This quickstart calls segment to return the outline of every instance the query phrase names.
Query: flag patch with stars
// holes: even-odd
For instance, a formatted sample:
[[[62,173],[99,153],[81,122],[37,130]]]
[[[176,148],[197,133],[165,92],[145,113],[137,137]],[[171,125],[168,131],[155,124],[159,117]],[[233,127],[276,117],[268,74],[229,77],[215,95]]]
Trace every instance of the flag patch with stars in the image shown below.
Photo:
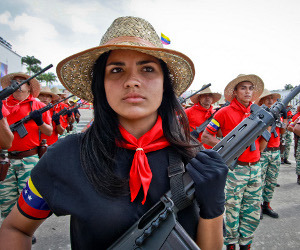
[[[47,203],[46,202],[39,193],[33,184],[31,180],[31,178],[30,177],[20,196],[18,200],[17,206],[20,212],[25,216],[31,219],[44,219],[50,216],[52,213]]]

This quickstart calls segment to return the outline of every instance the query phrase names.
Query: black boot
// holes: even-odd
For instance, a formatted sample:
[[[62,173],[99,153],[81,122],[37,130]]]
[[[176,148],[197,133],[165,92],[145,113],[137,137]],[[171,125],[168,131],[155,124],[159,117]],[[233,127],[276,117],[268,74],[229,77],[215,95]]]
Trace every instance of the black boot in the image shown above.
[[[277,218],[279,217],[278,213],[277,213],[270,207],[269,202],[265,202],[265,200],[262,206],[263,215],[264,214],[268,215],[273,218]]]
[[[281,158],[281,164],[284,164],[284,160],[285,159]]]
[[[277,182],[276,187],[280,187],[280,183],[279,185]]]
[[[226,246],[226,250],[235,250],[236,249],[235,244],[230,244]]]
[[[249,245],[240,245],[240,250],[250,250],[251,248],[251,244],[247,244]]]
[[[263,213],[262,208],[261,206],[260,215],[260,220],[264,219],[263,218]]]
[[[297,182],[300,186],[300,175],[298,175]]]
[[[286,164],[291,165],[291,161],[290,163],[287,158],[286,159],[285,157],[283,162]]]

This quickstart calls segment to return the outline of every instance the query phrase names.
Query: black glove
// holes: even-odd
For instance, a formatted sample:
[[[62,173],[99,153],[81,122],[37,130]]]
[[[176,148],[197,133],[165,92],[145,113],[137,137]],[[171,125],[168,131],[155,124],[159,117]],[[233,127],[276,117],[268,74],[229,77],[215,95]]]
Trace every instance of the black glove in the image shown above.
[[[70,110],[69,109],[66,113],[68,117],[72,117],[71,116],[73,112]]]
[[[281,111],[281,115],[283,119],[287,119],[287,110],[285,106]]]
[[[80,113],[78,109],[79,108],[75,108],[73,111],[73,112],[76,117],[76,114],[79,114],[80,116]]]
[[[0,100],[0,120],[4,119],[3,118],[2,108],[3,104],[2,105],[2,100]]]
[[[191,133],[191,135],[197,139],[199,136],[199,132],[198,134],[197,130],[193,130]]]
[[[198,204],[200,208],[200,217],[207,219],[212,219],[222,215],[225,209],[225,194],[224,190],[228,171],[228,168],[224,161],[221,157],[216,151],[212,150],[203,150],[196,155],[190,162],[186,167],[187,170],[193,180],[195,184],[195,197]]]
[[[29,115],[31,119],[33,119],[37,126],[41,126],[44,122],[43,123],[42,115],[41,111],[37,110],[35,110],[31,112],[30,113]]]
[[[52,118],[52,122],[53,120],[54,122],[57,126],[60,125],[60,115],[56,114],[53,114]]]

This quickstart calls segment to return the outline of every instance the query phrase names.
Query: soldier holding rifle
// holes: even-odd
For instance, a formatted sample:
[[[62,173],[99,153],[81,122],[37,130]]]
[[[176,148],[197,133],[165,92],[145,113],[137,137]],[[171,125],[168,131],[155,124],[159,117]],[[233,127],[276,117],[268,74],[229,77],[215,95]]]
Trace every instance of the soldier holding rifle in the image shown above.
[[[32,119],[24,125],[28,132],[28,133],[25,137],[21,138],[17,132],[13,132],[14,138],[12,145],[9,149],[8,155],[10,159],[11,165],[8,171],[6,179],[0,183],[0,200],[1,216],[5,218],[9,213],[16,202],[30,175],[31,171],[38,161],[39,132],[49,135],[52,133],[51,118],[49,111],[42,114],[38,110],[46,105],[35,99],[39,94],[40,90],[40,83],[34,78],[24,84],[16,91],[5,100],[3,100],[4,107],[9,111],[9,115],[7,117],[8,124],[10,125],[20,120],[29,114]],[[23,73],[12,73],[1,78],[1,84],[3,88],[7,87],[14,81],[21,82],[31,77]]]
[[[191,132],[196,129],[208,119],[210,118],[215,111],[213,108],[212,104],[213,104],[220,100],[221,96],[221,94],[212,92],[209,87],[206,89],[191,97],[191,101],[195,104],[193,106],[185,110],[186,113],[189,121],[189,124],[191,128]],[[201,142],[201,137],[203,132],[200,132],[197,139]],[[204,144],[203,146],[206,148],[212,148],[211,146]],[[221,134],[217,135],[221,137]]]
[[[255,145],[247,148],[240,156],[237,160],[235,169],[228,172],[226,187],[226,232],[225,243],[228,249],[235,249],[237,243],[240,245],[240,249],[249,249],[253,240],[253,234],[259,224],[260,218],[261,182],[260,149],[264,148],[267,143],[262,137],[255,141]],[[224,91],[225,100],[230,102],[230,105],[219,110],[204,131],[202,137],[202,142],[212,146],[214,146],[220,141],[214,137],[219,129],[224,137],[232,131],[241,121],[250,116],[250,107],[255,100],[260,96],[264,88],[264,84],[260,77],[253,75],[240,75],[227,85]]]
[[[271,207],[270,205],[277,182],[278,175],[281,162],[280,151],[280,135],[284,133],[285,131],[287,120],[286,110],[282,120],[283,123],[280,123],[280,127],[275,124],[272,125],[271,136],[268,142],[267,146],[261,154],[261,158],[260,161],[261,165],[262,183],[262,214],[267,214],[268,215],[273,218],[278,218],[279,216]],[[263,104],[269,108],[282,96],[277,93],[272,93],[268,90],[264,88],[264,91],[257,101],[258,106]],[[261,220],[262,218],[263,215],[261,215]]]
[[[73,134],[59,141],[50,147],[34,169],[18,203],[3,223],[0,232],[1,249],[16,249],[20,246],[30,249],[30,242],[28,238],[52,212],[59,216],[71,214],[71,249],[106,249],[111,245],[141,217],[155,205],[170,188],[170,177],[177,173],[168,172],[171,151],[181,161],[180,170],[185,170],[184,163],[195,184],[197,204],[193,203],[178,213],[178,220],[194,240],[196,240],[202,250],[211,249],[221,250],[223,243],[223,217],[225,197],[224,189],[228,168],[218,153],[212,150],[197,153],[199,142],[190,136],[188,121],[184,111],[176,97],[183,93],[192,83],[195,71],[192,61],[185,55],[176,51],[163,48],[160,38],[152,26],[146,20],[135,17],[122,17],[115,20],[104,35],[99,46],[80,52],[65,59],[58,64],[57,73],[63,85],[75,95],[85,100],[94,102],[94,123],[82,134]],[[32,200],[27,199],[30,192]]]

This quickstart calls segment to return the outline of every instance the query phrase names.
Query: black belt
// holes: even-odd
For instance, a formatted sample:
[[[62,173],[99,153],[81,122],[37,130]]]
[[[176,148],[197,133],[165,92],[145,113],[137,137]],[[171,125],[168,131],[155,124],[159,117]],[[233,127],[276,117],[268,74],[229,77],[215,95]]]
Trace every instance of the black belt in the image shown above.
[[[38,149],[37,147],[26,151],[14,151],[8,152],[8,158],[13,159],[20,159],[34,155],[38,153]]]

